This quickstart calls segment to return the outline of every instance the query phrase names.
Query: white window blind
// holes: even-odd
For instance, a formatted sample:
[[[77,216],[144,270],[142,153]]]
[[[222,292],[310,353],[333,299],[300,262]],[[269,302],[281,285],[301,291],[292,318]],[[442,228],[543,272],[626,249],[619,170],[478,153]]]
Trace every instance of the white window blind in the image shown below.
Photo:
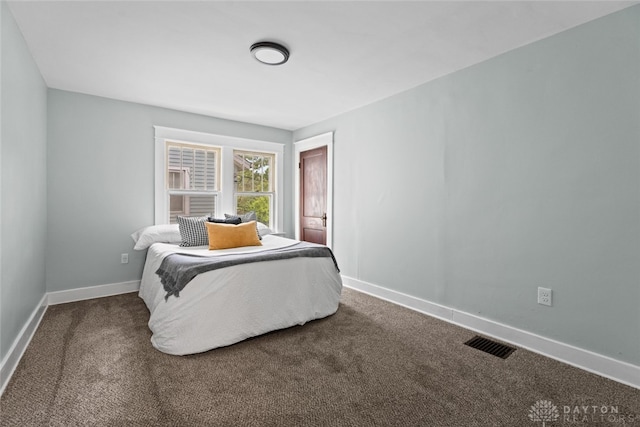
[[[177,216],[204,216],[208,215],[215,216],[217,201],[219,194],[218,174],[220,161],[220,148],[167,141],[166,146],[167,159],[166,163],[167,167],[166,175],[167,179],[166,186],[167,196],[169,200],[169,221],[175,224]]]

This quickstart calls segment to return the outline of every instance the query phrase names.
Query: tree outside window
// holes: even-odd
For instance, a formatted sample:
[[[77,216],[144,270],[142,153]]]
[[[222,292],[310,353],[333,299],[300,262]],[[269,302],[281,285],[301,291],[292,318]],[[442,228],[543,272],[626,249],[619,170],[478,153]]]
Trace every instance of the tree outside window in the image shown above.
[[[273,208],[274,186],[273,172],[275,168],[275,158],[274,154],[239,151],[234,151],[234,185],[236,205],[236,214],[243,214],[252,211],[256,213],[258,221],[271,226]]]

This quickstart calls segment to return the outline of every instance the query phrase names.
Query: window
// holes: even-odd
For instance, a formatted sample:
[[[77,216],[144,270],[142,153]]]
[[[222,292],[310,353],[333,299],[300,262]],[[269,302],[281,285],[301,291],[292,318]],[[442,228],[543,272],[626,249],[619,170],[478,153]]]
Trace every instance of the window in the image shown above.
[[[253,210],[256,214],[259,222],[270,224],[273,210],[274,186],[273,169],[274,171],[275,158],[274,154],[251,152],[246,152],[234,150],[234,194],[236,213],[243,214]]]
[[[219,168],[220,148],[166,141],[167,169],[166,196],[169,200],[169,223],[177,223],[177,216],[203,216],[207,215],[216,216],[216,203],[219,191],[217,174]]]
[[[155,224],[176,223],[178,215],[193,216],[209,215],[222,218],[225,213],[238,214],[255,211],[259,220],[276,231],[283,230],[283,160],[284,144],[230,137],[155,126]]]

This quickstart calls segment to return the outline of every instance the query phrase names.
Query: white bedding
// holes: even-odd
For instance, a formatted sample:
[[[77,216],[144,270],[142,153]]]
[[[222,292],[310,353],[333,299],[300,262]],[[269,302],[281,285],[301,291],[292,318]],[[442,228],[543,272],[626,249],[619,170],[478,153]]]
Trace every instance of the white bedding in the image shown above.
[[[172,244],[154,243],[148,251],[139,293],[150,311],[149,327],[153,334],[151,340],[154,347],[165,353],[180,355],[197,353],[228,345],[271,331],[305,323],[310,320],[322,318],[334,314],[338,307],[342,286],[341,278],[331,258],[308,258],[304,257],[244,264],[211,271],[196,276],[180,293],[179,297],[171,296],[165,301],[165,292],[156,271],[165,257],[172,253],[186,253],[202,256],[213,256],[224,253],[247,253],[290,246],[298,242],[293,240],[271,235],[263,236],[263,246],[210,251],[206,247],[184,248]]]

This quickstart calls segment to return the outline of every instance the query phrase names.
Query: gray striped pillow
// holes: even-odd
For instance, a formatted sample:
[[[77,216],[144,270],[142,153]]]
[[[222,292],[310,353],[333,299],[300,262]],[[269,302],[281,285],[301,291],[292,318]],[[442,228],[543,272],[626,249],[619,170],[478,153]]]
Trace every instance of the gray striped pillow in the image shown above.
[[[258,224],[257,217],[256,213],[253,211],[246,212],[248,213],[237,215],[229,214],[225,213],[225,218],[228,220],[240,219],[241,223],[244,223],[252,221],[256,221],[256,232],[258,236],[259,240],[262,240],[262,236],[259,231],[257,225]]]
[[[239,218],[241,219],[242,223],[244,223],[252,221],[257,221],[257,216],[255,212],[254,211],[250,211],[244,214],[228,214],[226,213],[224,214],[226,219]]]

